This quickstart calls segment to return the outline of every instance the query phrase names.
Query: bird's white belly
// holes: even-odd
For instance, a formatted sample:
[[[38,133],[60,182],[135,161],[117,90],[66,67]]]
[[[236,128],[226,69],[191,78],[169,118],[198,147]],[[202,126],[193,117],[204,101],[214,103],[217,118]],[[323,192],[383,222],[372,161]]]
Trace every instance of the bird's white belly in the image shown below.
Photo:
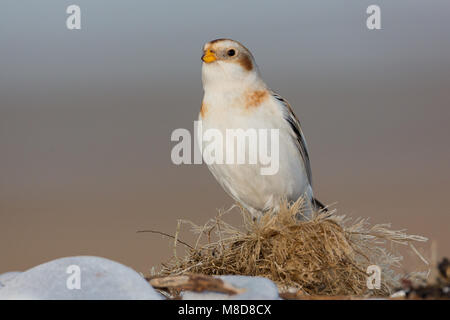
[[[272,175],[261,175],[261,168],[266,167],[259,162],[255,164],[248,164],[248,155],[250,147],[247,139],[245,147],[246,153],[245,164],[222,164],[212,163],[207,166],[221,185],[234,199],[252,211],[263,211],[277,206],[281,198],[286,198],[290,201],[294,201],[304,194],[311,198],[312,194],[305,168],[298,150],[287,123],[279,117],[271,117],[264,113],[254,112],[251,117],[229,110],[224,113],[209,114],[202,121],[203,134],[207,129],[216,129],[220,131],[225,140],[227,129],[279,129],[279,136],[278,171]],[[274,162],[276,154],[269,154]],[[226,157],[227,149],[223,147],[224,156]],[[204,141],[203,148],[208,144]],[[266,133],[270,138],[270,132]]]

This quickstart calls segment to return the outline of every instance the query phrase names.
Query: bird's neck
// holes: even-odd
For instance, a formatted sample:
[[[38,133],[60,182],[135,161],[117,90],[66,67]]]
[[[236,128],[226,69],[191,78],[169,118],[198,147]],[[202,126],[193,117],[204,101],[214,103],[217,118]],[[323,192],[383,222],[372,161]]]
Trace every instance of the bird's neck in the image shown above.
[[[203,84],[204,91],[205,93],[205,97],[213,97],[225,99],[234,99],[239,97],[250,92],[267,90],[266,84],[256,75],[249,75],[248,77],[237,79],[222,79],[215,81],[211,79],[213,81],[205,81]]]

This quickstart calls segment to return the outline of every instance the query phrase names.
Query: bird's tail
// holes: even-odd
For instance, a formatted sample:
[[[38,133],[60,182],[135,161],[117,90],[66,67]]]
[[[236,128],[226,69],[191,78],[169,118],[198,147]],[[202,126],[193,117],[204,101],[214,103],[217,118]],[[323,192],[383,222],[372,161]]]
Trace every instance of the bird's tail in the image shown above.
[[[319,211],[324,212],[328,212],[328,208],[321,202],[318,199],[314,198],[313,197],[312,202],[316,210]]]

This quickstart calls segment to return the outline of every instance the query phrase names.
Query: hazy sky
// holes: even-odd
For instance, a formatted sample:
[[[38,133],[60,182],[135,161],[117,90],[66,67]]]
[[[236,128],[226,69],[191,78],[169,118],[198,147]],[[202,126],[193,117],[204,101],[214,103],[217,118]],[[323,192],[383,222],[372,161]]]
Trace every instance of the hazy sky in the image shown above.
[[[170,159],[170,133],[177,128],[191,129],[200,107],[202,92],[200,76],[202,45],[220,36],[239,40],[253,52],[266,83],[289,100],[302,124],[310,151],[316,194],[323,203],[336,203],[339,212],[355,216],[370,217],[372,222],[392,222],[394,227],[427,236],[437,241],[441,256],[450,253],[450,217],[446,202],[450,186],[450,48],[449,1],[320,1],[141,1],[25,1],[3,0],[0,6],[0,253],[0,272],[25,269],[57,257],[82,254],[98,255],[117,260],[144,272],[171,256],[170,242],[157,236],[136,234],[135,230],[152,228],[173,234],[178,219],[190,219],[200,224],[215,214],[217,208],[229,207],[233,202],[215,181],[205,166],[174,166]],[[381,7],[382,31],[366,29],[366,9],[372,3]],[[81,6],[81,30],[67,30],[66,9],[71,3]]]

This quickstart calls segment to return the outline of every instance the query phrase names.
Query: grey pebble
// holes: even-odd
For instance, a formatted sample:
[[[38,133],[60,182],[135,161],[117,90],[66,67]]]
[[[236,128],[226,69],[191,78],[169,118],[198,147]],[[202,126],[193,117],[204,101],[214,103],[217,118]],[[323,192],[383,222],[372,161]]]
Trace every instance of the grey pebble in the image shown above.
[[[1,281],[4,286],[0,288],[0,300],[8,299],[36,299],[71,300],[112,299],[141,299],[160,300],[165,298],[155,291],[142,276],[132,269],[119,263],[104,258],[88,256],[78,256],[57,259],[37,266],[21,273],[16,274],[11,277],[2,275],[6,280]]]
[[[194,292],[186,291],[182,293],[183,300],[278,300],[279,299],[278,289],[275,283],[268,279],[263,277],[240,276],[232,275],[226,275],[224,276],[219,276],[222,280],[237,288],[243,288],[247,290],[241,294],[233,295],[229,295],[221,293],[211,292]]]

